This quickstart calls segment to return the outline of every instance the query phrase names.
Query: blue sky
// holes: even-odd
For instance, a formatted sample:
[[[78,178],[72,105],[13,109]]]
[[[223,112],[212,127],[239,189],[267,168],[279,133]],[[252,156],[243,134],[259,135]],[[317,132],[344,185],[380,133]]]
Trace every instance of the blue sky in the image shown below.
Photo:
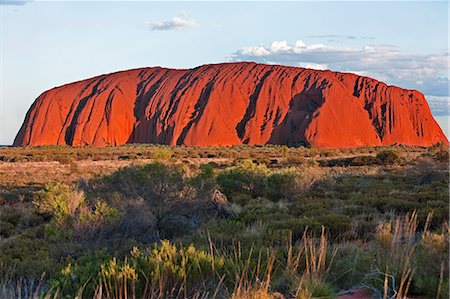
[[[0,144],[11,144],[31,104],[40,93],[55,86],[105,73],[138,67],[155,66],[189,68],[208,63],[245,60],[353,72],[373,77],[387,83],[420,90],[427,96],[434,115],[448,136],[449,102],[448,80],[449,76],[448,39],[448,2],[368,2],[364,1],[334,2],[180,2],[72,1],[29,1],[1,0],[1,65]]]

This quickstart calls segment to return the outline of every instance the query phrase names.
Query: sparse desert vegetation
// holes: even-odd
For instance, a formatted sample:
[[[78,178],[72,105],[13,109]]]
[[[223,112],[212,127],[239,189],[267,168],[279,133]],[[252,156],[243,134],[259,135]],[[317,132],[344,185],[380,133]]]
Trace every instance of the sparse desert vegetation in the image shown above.
[[[0,298],[300,298],[334,298],[361,288],[375,298],[449,298],[448,147],[441,145],[428,148],[390,147],[331,150],[277,146],[252,147],[248,146],[198,148],[131,145],[118,147],[60,147],[0,148]]]

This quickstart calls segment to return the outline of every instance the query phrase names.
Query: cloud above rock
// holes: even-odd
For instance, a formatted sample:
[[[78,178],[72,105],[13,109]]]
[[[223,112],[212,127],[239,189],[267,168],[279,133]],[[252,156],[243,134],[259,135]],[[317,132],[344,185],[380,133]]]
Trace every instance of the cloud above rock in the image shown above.
[[[159,21],[146,21],[145,24],[151,29],[149,30],[158,31],[165,31],[178,30],[182,30],[186,28],[191,27],[198,25],[195,20],[182,18],[182,17],[173,17],[173,18],[169,20]],[[186,14],[184,12],[183,16]]]
[[[309,45],[300,40],[293,43],[285,41],[275,41],[267,46],[263,45],[244,47],[238,50],[229,56],[230,61],[253,61],[262,63],[287,65],[319,69],[329,69],[335,71],[356,73],[360,75],[372,77],[387,83],[405,88],[416,89],[426,94],[433,112],[442,115],[449,115],[449,82],[448,73],[449,59],[447,51],[423,54],[412,53],[401,50],[395,46],[385,45],[366,45],[359,48],[351,47],[339,47],[318,43]]]

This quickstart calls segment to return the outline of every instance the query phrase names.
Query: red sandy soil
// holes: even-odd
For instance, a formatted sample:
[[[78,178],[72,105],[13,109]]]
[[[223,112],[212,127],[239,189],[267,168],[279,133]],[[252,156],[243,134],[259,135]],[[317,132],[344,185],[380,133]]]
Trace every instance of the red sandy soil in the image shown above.
[[[202,66],[193,69],[179,70],[155,67],[130,70],[101,76],[69,84],[46,91],[32,105],[13,145],[92,145],[96,146],[117,145],[128,143],[155,143],[196,146],[251,144],[265,144],[310,145],[321,148],[344,148],[398,144],[428,146],[442,141],[448,142],[441,129],[433,118],[424,96],[420,92],[387,85],[374,79],[351,74],[291,67],[250,63],[228,63]]]

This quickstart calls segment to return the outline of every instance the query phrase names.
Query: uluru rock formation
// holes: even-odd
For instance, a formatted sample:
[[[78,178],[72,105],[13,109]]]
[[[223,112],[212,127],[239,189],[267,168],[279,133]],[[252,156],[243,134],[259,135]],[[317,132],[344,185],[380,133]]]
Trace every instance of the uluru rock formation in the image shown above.
[[[257,144],[309,145],[321,148],[341,148],[398,144],[428,146],[442,141],[448,142],[441,129],[432,116],[424,95],[417,91],[387,85],[374,79],[353,74],[274,65],[267,65],[243,62],[206,65],[191,69],[178,70],[157,67],[136,69],[104,75],[54,88],[41,94],[30,108],[14,142],[15,146],[36,145],[89,145],[100,146],[133,143],[147,143],[194,146]]]

